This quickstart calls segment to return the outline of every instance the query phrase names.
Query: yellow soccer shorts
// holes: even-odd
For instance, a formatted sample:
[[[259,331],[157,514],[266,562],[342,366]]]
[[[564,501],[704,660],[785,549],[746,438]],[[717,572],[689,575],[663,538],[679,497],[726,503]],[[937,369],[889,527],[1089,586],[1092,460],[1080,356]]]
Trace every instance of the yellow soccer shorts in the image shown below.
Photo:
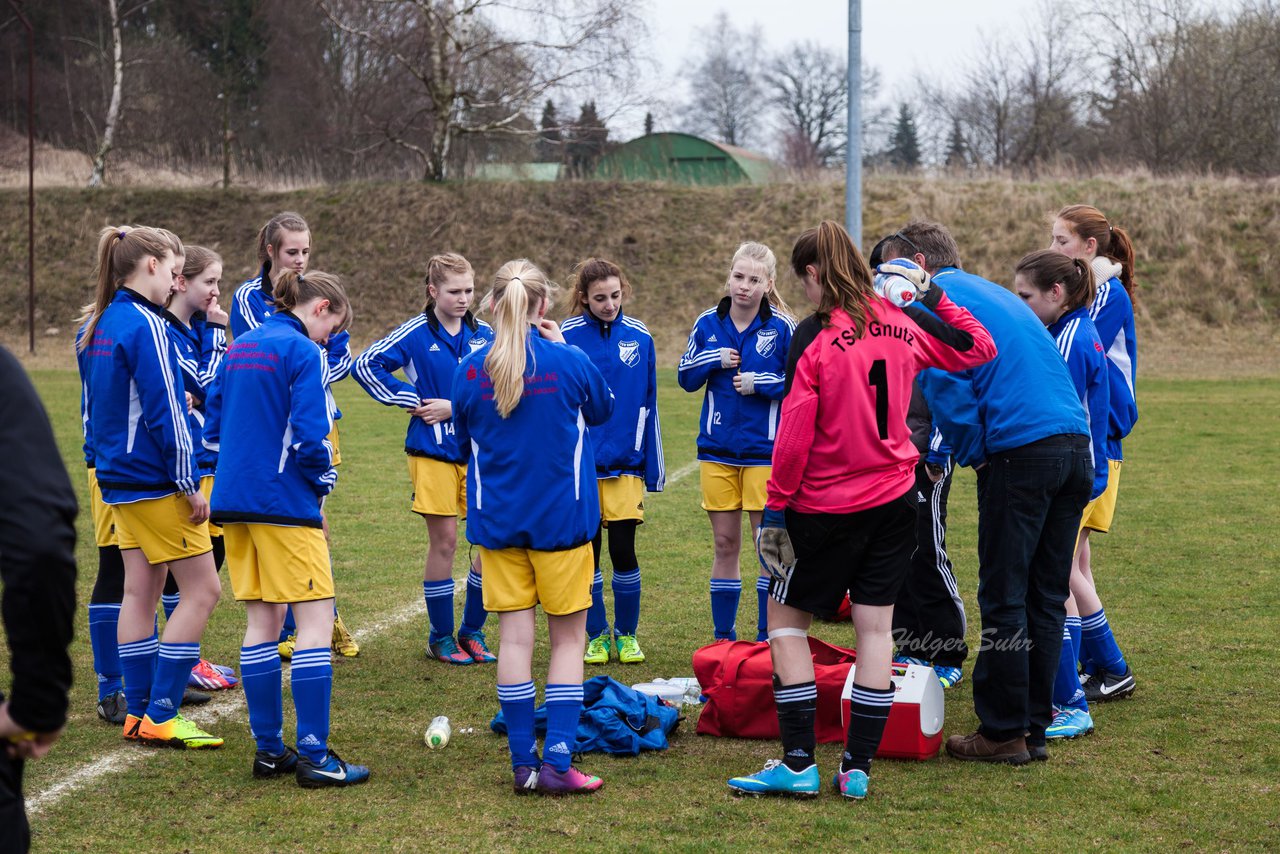
[[[336,467],[341,464],[340,441],[338,423],[335,419],[332,429],[326,438],[329,442],[332,448],[332,465]]]
[[[251,523],[230,523],[223,526],[226,549],[226,560],[234,597],[239,601],[262,601],[272,603],[294,603],[334,598],[334,585],[327,543],[321,528],[297,527]]]
[[[211,500],[211,495],[214,483],[214,477],[211,475],[205,475],[201,477],[200,485],[200,489],[206,500]],[[209,521],[208,526],[210,537],[219,537],[224,535],[221,527]]]
[[[591,586],[594,570],[592,547],[589,542],[575,548],[561,551],[543,551],[519,548],[492,550],[477,546],[483,570],[483,600],[486,611],[507,612],[526,610],[541,602],[545,614],[556,616],[568,615],[587,609],[591,603]]]
[[[1117,460],[1108,460],[1108,481],[1104,492],[1088,504],[1084,510],[1080,527],[1082,531],[1088,529],[1102,533],[1107,533],[1112,525],[1116,505],[1122,462]]]
[[[644,514],[644,484],[641,478],[630,474],[597,480],[602,520],[606,525],[611,521],[621,521],[632,520],[643,522]]]
[[[95,541],[98,548],[117,546],[118,540],[115,528],[114,517],[111,507],[104,503],[94,468],[87,469],[91,512],[94,527]]]
[[[700,477],[702,492],[702,508],[708,511],[763,511],[766,501],[766,489],[772,466],[736,466],[704,461],[700,465]]]
[[[184,494],[177,493],[170,496],[112,505],[114,523],[120,549],[140,549],[150,564],[157,564],[196,556],[212,551],[207,521],[197,524],[190,522],[191,506]]]
[[[407,456],[408,467],[413,490],[411,510],[421,515],[456,516],[465,519],[467,507],[466,494],[466,466],[427,457]]]

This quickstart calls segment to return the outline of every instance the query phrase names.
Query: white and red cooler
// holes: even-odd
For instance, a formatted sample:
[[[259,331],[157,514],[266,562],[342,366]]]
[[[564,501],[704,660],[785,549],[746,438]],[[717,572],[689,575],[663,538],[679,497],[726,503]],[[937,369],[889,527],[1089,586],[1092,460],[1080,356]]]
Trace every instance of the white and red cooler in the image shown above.
[[[927,760],[937,755],[941,746],[944,717],[944,699],[941,684],[932,668],[918,665],[902,665],[894,663],[892,680],[896,694],[876,757],[915,760]],[[841,707],[842,728],[847,729],[850,715],[850,694],[856,668],[854,664],[849,671],[842,694]]]

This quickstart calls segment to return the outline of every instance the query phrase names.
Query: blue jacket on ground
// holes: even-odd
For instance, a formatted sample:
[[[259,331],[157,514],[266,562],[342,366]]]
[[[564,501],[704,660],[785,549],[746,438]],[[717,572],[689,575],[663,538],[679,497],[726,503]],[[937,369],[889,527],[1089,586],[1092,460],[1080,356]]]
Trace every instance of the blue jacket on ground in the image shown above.
[[[656,354],[652,337],[643,323],[620,312],[615,320],[604,323],[586,310],[581,314],[563,321],[561,328],[567,342],[580,348],[602,373],[615,399],[614,413],[607,422],[590,430],[598,479],[630,475],[642,478],[649,492],[661,492],[665,484],[665,468],[657,403]]]
[[[467,475],[467,539],[490,550],[517,548],[545,551],[567,550],[592,540],[601,522],[593,453],[586,428],[606,423],[615,403],[602,375],[582,351],[570,345],[550,342],[531,331],[527,340],[523,398],[506,419],[500,417],[493,399],[493,386],[484,364],[492,342],[466,356],[456,370],[451,397],[458,446],[470,450]]]
[[[992,335],[999,353],[993,360],[975,368],[950,373],[931,368],[920,373],[919,381],[935,421],[959,465],[972,466],[985,462],[990,455],[1060,434],[1089,435],[1089,424],[1064,361],[1043,324],[1017,296],[1005,288],[957,268],[942,268],[932,277],[955,303],[969,310]]]
[[[195,455],[187,414],[178,357],[168,337],[162,308],[128,288],[120,288],[97,322],[92,339],[82,353],[86,423],[86,459],[92,456],[105,504],[129,503],[180,493],[191,495],[199,487]]]
[[[1108,361],[1110,419],[1107,440],[1107,459],[1123,460],[1122,441],[1132,430],[1138,419],[1136,396],[1137,343],[1134,314],[1131,299],[1119,279],[1114,276],[1099,282],[1096,297],[1088,312],[1096,327]]]
[[[450,399],[454,374],[458,365],[467,354],[484,346],[493,336],[491,327],[468,312],[463,318],[459,335],[452,336],[442,328],[434,311],[427,311],[407,320],[386,337],[374,343],[357,359],[353,373],[357,382],[376,400],[386,405],[409,409],[417,408],[424,399]],[[410,416],[405,442],[406,454],[465,464],[468,454],[456,443],[452,419],[427,426],[420,418]],[[410,381],[406,383],[393,374],[401,368]]]
[[[743,332],[739,332],[729,315],[731,299],[725,296],[715,308],[705,311],[697,318],[678,368],[678,380],[681,387],[691,393],[706,385],[697,443],[699,460],[738,466],[769,466],[771,461],[781,402],[785,392],[785,367],[795,323],[790,317],[774,313],[767,299],[762,299],[757,315]],[[733,383],[734,375],[740,372],[755,373],[755,394],[738,394]],[[721,348],[729,348],[739,352],[741,361],[737,369],[721,368]]]
[[[220,370],[227,346],[225,325],[207,322],[203,313],[197,313],[191,317],[191,326],[187,327],[175,316],[166,310],[167,332],[177,354],[185,391],[191,394],[196,402],[189,415],[189,423],[196,451],[197,463],[202,475],[212,475],[218,456],[202,444],[202,439],[208,399],[213,384]]]
[[[1108,478],[1107,451],[1107,434],[1109,422],[1109,401],[1108,363],[1096,328],[1089,317],[1089,308],[1082,306],[1066,314],[1048,328],[1060,353],[1065,360],[1078,396],[1084,406],[1090,429],[1090,448],[1094,465],[1094,483],[1090,498],[1097,498],[1105,490]]]
[[[232,335],[236,339],[262,324],[275,310],[269,268],[264,266],[257,277],[245,281],[235,291],[229,316]],[[332,336],[323,348],[326,354],[326,388],[344,379],[351,373],[354,363],[350,347],[349,332],[343,331]],[[334,419],[340,419],[342,415],[331,393],[327,391],[327,397]]]
[[[212,520],[218,524],[244,522],[293,526],[321,527],[320,500],[333,489],[338,475],[332,464],[332,448],[326,437],[333,427],[325,389],[325,355],[321,347],[307,337],[306,328],[294,314],[287,312],[272,315],[259,327],[236,340],[227,351],[224,369],[208,401],[204,441],[218,456],[215,484],[211,500]]]

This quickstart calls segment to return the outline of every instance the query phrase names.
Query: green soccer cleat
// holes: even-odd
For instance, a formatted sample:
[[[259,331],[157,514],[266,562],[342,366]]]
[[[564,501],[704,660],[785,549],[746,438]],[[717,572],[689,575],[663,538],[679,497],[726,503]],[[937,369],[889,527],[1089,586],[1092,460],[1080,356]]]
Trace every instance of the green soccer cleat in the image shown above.
[[[589,640],[584,655],[584,663],[594,665],[603,665],[608,663],[610,658],[610,639],[607,633]]]
[[[628,664],[641,663],[645,661],[645,655],[639,645],[635,635],[619,635],[616,639],[618,658],[621,663]]]
[[[179,715],[160,724],[154,723],[148,715],[143,715],[137,730],[137,738],[147,744],[172,747],[180,749],[212,749],[223,746],[223,739],[209,734],[192,722]]]

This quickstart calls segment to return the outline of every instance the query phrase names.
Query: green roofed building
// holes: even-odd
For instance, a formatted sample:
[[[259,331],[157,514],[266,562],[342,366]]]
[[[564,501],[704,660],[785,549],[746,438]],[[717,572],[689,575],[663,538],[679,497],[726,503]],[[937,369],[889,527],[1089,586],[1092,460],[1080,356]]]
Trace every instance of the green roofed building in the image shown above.
[[[596,178],[611,180],[640,181],[669,181],[686,184],[715,185],[742,183],[767,183],[773,176],[774,164],[763,155],[740,148],[682,133],[653,133],[631,140],[601,158],[596,169]]]

